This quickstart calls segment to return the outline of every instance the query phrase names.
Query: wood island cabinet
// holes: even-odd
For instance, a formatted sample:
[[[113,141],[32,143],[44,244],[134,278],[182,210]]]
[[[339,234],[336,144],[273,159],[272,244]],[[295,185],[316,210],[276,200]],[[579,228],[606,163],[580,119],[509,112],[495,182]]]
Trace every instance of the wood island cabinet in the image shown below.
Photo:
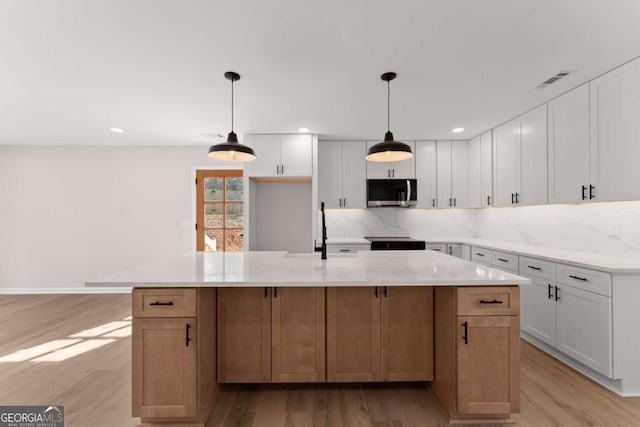
[[[218,382],[225,383],[315,382],[325,382],[325,288],[285,287],[272,288],[219,288],[218,293]]]
[[[436,287],[434,300],[435,314],[435,380],[431,384],[431,389],[451,422],[503,422],[509,418],[510,414],[519,412],[520,402],[520,339],[519,316],[519,287]]]
[[[327,288],[327,381],[332,382],[409,381],[427,381],[433,379],[433,287],[347,287],[343,288]]]

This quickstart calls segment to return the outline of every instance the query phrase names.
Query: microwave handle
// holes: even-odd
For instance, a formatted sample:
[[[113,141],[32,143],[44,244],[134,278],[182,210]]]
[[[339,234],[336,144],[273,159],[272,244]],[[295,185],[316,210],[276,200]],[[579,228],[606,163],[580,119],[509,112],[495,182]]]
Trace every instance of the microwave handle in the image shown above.
[[[409,179],[407,179],[407,201],[406,199],[407,205],[410,201],[411,199],[411,184]]]

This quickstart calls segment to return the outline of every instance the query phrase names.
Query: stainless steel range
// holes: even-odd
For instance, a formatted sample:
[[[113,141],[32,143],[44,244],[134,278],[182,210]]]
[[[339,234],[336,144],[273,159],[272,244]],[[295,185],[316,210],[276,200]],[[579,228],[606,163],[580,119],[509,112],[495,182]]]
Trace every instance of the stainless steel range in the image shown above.
[[[425,250],[426,246],[425,241],[411,238],[409,237],[364,237],[371,242],[371,250]]]

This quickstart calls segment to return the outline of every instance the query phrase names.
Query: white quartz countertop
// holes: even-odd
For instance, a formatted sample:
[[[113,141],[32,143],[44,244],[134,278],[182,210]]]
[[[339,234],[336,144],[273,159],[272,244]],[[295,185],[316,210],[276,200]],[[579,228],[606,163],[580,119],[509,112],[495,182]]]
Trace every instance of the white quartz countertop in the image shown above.
[[[640,273],[640,259],[611,256],[600,254],[561,249],[509,242],[484,239],[468,238],[460,238],[442,239],[425,239],[429,243],[458,243],[495,250],[508,252],[523,256],[528,256],[555,262],[600,270],[615,273]]]
[[[320,260],[320,253],[306,254],[290,254],[283,252],[205,252],[191,253],[172,259],[119,272],[103,278],[86,282],[86,286],[169,287],[304,286],[370,286],[375,285],[398,286],[426,286],[521,285],[530,283],[529,279],[432,251],[362,251],[355,254],[328,254],[328,260]]]
[[[368,240],[363,238],[352,238],[327,238],[327,244],[334,245],[369,245],[372,243]]]

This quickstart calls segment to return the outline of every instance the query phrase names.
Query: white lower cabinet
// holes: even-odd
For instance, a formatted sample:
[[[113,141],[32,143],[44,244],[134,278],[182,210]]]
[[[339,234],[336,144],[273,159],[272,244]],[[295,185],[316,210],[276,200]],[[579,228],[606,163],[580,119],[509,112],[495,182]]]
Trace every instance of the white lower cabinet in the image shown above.
[[[521,257],[520,268],[520,275],[530,278],[533,284],[521,286],[521,331],[554,348],[607,377],[612,378],[612,310],[611,297],[562,283],[563,271],[572,267],[560,264],[557,265],[532,258]],[[557,271],[557,277],[549,277],[552,269]],[[608,273],[597,272],[604,276]]]

